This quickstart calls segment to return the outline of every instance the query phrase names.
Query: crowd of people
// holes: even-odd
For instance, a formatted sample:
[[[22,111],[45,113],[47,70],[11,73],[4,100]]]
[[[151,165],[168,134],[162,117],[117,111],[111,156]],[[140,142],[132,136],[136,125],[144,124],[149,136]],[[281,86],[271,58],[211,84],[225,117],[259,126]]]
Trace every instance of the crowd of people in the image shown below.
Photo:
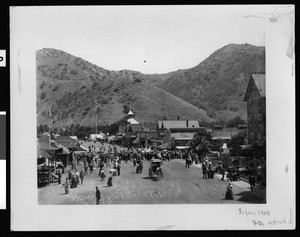
[[[238,169],[233,171],[228,168],[226,173],[225,169],[221,163],[216,167],[213,166],[212,162],[207,159],[200,159],[197,154],[191,151],[171,150],[153,150],[149,152],[145,152],[139,148],[130,148],[117,151],[116,146],[109,146],[106,152],[103,144],[97,148],[93,145],[89,146],[88,152],[83,156],[74,156],[71,169],[68,173],[65,182],[62,184],[65,188],[65,193],[68,194],[70,189],[77,188],[79,184],[83,186],[84,177],[95,173],[96,168],[99,168],[98,176],[100,177],[100,181],[105,181],[108,175],[107,184],[108,187],[113,186],[113,176],[120,176],[121,172],[121,163],[123,162],[127,163],[132,161],[133,167],[137,167],[136,172],[141,174],[144,160],[149,160],[155,158],[164,161],[169,161],[177,158],[185,160],[185,168],[190,168],[194,161],[196,165],[200,163],[202,167],[203,179],[210,179],[214,178],[214,174],[217,170],[222,176],[221,180],[225,180],[225,175],[229,183],[226,189],[225,199],[233,200],[233,194],[231,181],[232,172],[238,172]],[[96,186],[96,204],[99,204],[101,198],[100,189]],[[251,191],[253,191],[256,181],[252,175],[249,179],[249,183],[251,187]],[[79,171],[80,161],[83,166]],[[107,173],[104,172],[108,169]]]

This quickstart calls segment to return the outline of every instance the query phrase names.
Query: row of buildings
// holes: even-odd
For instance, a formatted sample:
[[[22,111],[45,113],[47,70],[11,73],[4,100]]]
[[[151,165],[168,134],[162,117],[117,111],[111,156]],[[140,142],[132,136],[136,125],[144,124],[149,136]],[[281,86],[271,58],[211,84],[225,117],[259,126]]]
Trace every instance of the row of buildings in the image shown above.
[[[66,167],[73,159],[74,154],[77,152],[82,152],[87,150],[79,144],[74,137],[66,136],[54,136],[49,139],[49,133],[44,133],[38,138],[37,143],[37,164],[40,165],[44,164],[48,166],[52,163],[59,161]]]
[[[168,146],[179,149],[186,148],[187,144],[192,141],[195,133],[202,130],[205,130],[211,133],[213,139],[217,139],[226,142],[230,140],[234,136],[240,134],[247,134],[247,143],[251,145],[255,142],[263,139],[266,135],[266,111],[265,88],[265,74],[251,74],[244,99],[247,104],[247,125],[241,124],[231,128],[220,125],[215,125],[210,128],[202,127],[199,124],[198,120],[180,120],[179,118],[176,120],[162,120],[155,123],[141,124],[134,118],[134,114],[131,110],[127,115],[127,124],[119,126],[119,131],[116,135],[116,142],[125,146],[130,144],[139,145],[143,147],[156,146]]]
[[[119,126],[119,130],[115,137],[111,140],[123,146],[134,145],[144,147],[169,147],[179,149],[185,149],[192,140],[196,132],[205,130],[212,134],[212,139],[220,140],[225,143],[230,140],[233,136],[240,134],[247,134],[247,142],[250,146],[257,141],[263,140],[266,136],[266,115],[265,82],[265,74],[252,74],[249,81],[245,95],[244,100],[247,104],[247,125],[242,124],[232,128],[225,127],[221,125],[215,125],[209,128],[201,127],[197,120],[180,120],[178,117],[177,120],[161,120],[156,123],[147,123],[149,124],[139,123],[134,117],[134,113],[130,110],[126,117],[126,124]],[[38,140],[38,145],[37,149],[38,155],[38,163],[43,163],[45,159],[52,158],[62,161],[66,166],[72,159],[75,152],[84,150],[77,141],[76,137],[64,136],[53,137],[53,140],[49,140],[49,135],[47,136],[41,136]],[[105,133],[91,134],[88,140],[101,140],[107,141],[109,138]]]

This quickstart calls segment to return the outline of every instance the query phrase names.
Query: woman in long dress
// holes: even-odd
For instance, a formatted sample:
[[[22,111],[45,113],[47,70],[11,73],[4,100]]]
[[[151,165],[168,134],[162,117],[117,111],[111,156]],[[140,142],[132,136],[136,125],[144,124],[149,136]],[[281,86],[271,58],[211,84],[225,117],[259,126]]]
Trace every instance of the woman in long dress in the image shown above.
[[[228,200],[234,200],[233,196],[232,185],[229,181],[228,187],[227,185],[227,190],[225,195],[225,199]]]
[[[113,186],[112,183],[112,175],[110,175],[110,177],[108,179],[107,184],[109,187]]]

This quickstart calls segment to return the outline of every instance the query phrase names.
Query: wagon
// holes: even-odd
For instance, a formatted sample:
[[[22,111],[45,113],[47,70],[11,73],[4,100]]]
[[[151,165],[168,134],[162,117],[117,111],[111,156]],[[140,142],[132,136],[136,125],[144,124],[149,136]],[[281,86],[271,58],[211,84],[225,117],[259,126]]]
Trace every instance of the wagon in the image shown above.
[[[153,178],[154,176],[155,175],[157,176],[155,177],[159,180],[163,178],[162,161],[163,160],[157,159],[151,159],[150,161],[149,174],[149,178]]]

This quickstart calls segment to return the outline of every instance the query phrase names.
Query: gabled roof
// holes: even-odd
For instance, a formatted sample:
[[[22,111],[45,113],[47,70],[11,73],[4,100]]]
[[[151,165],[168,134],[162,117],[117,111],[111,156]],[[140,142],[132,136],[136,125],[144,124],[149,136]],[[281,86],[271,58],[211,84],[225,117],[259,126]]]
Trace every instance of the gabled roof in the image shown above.
[[[51,156],[48,152],[43,149],[39,147],[37,147],[37,157],[40,158],[51,158]]]
[[[143,126],[140,124],[130,124],[129,126],[128,124],[128,128],[127,131],[136,132]]]
[[[199,128],[199,122],[196,120],[161,120],[163,121],[158,121],[158,124],[162,123],[163,124],[159,127],[162,128],[162,127],[165,128],[173,129],[176,128]]]
[[[164,121],[158,121],[157,124],[157,128],[160,129],[162,128],[162,122]]]
[[[265,78],[265,74],[251,74],[244,99],[244,101],[247,101],[250,94],[252,87],[253,89],[253,84],[255,85],[261,97],[265,97],[266,89]]]
[[[60,144],[65,147],[69,149],[70,148],[76,147],[77,142],[73,139],[68,136],[58,136],[60,137],[56,137],[55,140],[58,144]]]
[[[140,123],[133,118],[130,118],[126,121],[130,124],[138,124]]]
[[[261,97],[265,97],[266,88],[265,85],[265,74],[252,74],[252,77],[261,96]]]
[[[134,113],[130,110],[127,115],[134,115]]]
[[[54,146],[52,145],[49,147],[49,137],[40,137],[42,138],[38,139],[37,144],[38,147],[44,149],[57,149],[57,147],[55,144]],[[52,142],[54,141],[52,140],[50,140],[50,145],[51,143]]]

